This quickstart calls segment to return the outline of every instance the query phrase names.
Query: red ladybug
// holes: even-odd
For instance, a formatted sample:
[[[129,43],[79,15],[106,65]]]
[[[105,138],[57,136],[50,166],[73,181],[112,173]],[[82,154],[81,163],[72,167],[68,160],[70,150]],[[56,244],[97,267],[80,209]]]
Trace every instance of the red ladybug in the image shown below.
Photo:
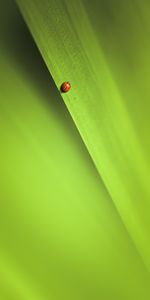
[[[65,93],[69,91],[71,87],[70,83],[69,82],[66,82],[62,83],[62,84],[60,88],[62,93]]]

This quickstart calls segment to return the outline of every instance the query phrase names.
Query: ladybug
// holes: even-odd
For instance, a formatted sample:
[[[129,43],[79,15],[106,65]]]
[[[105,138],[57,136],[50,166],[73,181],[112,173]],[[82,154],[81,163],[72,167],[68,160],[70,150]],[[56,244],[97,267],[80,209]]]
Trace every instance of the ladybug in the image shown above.
[[[63,82],[60,88],[62,93],[66,93],[70,90],[71,86],[69,82]]]

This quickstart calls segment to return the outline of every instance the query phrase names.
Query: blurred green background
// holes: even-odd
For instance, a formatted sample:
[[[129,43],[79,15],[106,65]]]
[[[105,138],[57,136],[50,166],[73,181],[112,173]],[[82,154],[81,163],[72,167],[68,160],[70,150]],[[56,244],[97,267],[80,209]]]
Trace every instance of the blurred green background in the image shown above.
[[[118,137],[112,125],[112,118],[120,131],[124,123],[119,125],[115,109],[109,123],[106,115],[107,123],[111,130],[112,140],[109,144],[109,132],[103,141],[106,154],[103,161],[103,151],[98,153],[102,164],[102,175],[96,168],[87,149],[80,136],[56,86],[27,28],[15,3],[10,0],[0,0],[0,135],[1,139],[0,154],[0,179],[1,183],[0,196],[0,300],[47,300],[51,299],[78,300],[119,300],[142,299],[146,300],[150,298],[150,285],[148,257],[149,249],[146,245],[145,239],[149,247],[148,233],[149,229],[149,200],[148,177],[144,166],[139,164],[139,151],[149,167],[149,84],[149,25],[148,2],[139,10],[139,2],[99,1],[82,1],[91,26],[101,45],[107,62],[124,101],[125,109],[134,129],[138,143],[133,144],[133,152],[129,155],[130,145],[126,144],[130,139],[132,149],[132,133],[128,140],[123,130]],[[105,161],[114,151],[114,144],[118,138],[118,160],[114,161],[114,166],[109,169]],[[63,7],[66,1],[56,1],[55,5]],[[79,22],[80,12],[78,16],[73,9],[73,15]],[[115,180],[113,168],[120,173]],[[123,187],[116,181],[119,176],[123,182]],[[72,0],[69,5],[77,6],[78,2]],[[57,62],[57,51],[52,64]],[[104,86],[107,99],[109,90]],[[94,50],[90,45],[88,55]],[[76,71],[72,75],[73,84]],[[103,128],[105,134],[107,129],[105,124]],[[135,145],[140,145],[135,153]],[[120,215],[117,209],[119,200]],[[34,8],[35,1],[30,1]],[[92,67],[96,66],[96,58]],[[124,118],[124,111],[120,109],[122,114]]]

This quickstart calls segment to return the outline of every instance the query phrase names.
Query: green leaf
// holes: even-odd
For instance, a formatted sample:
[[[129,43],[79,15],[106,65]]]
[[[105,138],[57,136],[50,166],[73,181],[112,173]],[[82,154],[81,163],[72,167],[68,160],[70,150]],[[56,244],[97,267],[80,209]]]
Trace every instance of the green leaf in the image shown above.
[[[150,243],[149,239],[150,227],[150,208],[149,199],[150,195],[149,180],[149,118],[150,106],[148,102],[150,93],[149,88],[149,80],[150,60],[149,56],[150,44],[148,36],[149,20],[149,4],[145,1],[128,1],[124,3],[117,0],[113,1],[88,1],[32,0],[17,0],[19,6],[45,61],[58,89],[63,81],[70,81],[72,88],[68,94],[61,94],[87,147],[107,190],[139,252],[146,266],[150,269]]]
[[[118,300],[149,299],[149,275],[121,219],[114,206],[110,196],[99,176],[73,123],[65,107],[60,94],[46,68],[40,55],[29,34],[15,5],[11,0],[1,2],[0,51],[0,99],[0,134],[1,138],[0,157],[0,178],[1,184],[0,199],[0,299],[9,300],[31,299],[42,300],[53,299],[68,300],[72,299],[77,300],[89,299]],[[71,91],[64,96],[65,101],[72,101],[74,94],[73,85]],[[84,87],[78,84],[78,93]],[[91,112],[88,116],[90,125]],[[128,160],[127,168],[131,167]]]

